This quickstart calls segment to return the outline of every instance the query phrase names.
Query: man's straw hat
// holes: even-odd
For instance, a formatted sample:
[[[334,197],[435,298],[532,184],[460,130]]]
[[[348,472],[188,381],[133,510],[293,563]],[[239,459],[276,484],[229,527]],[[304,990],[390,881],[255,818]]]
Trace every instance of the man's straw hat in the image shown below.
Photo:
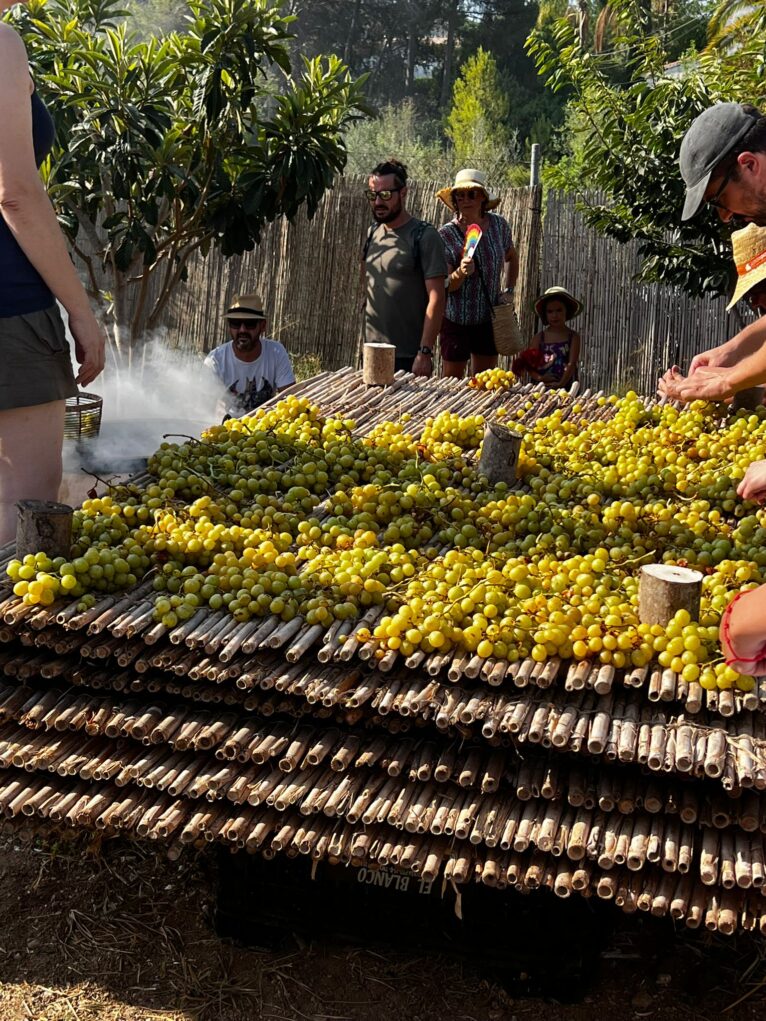
[[[750,223],[744,228],[732,233],[733,256],[738,276],[735,291],[727,307],[727,312],[757,284],[766,280],[766,227]]]
[[[537,316],[542,318],[542,311],[546,302],[551,299],[556,299],[560,301],[565,305],[567,313],[566,320],[573,318],[579,314],[582,309],[581,303],[562,286],[553,286],[545,291],[536,301],[534,306]]]
[[[232,304],[224,314],[224,318],[229,319],[249,319],[258,320],[266,318],[263,309],[263,303],[259,295],[255,293],[235,294]]]
[[[499,197],[490,192],[487,181],[487,176],[484,172],[471,168],[458,171],[454,183],[447,187],[440,189],[436,194],[439,199],[453,211],[456,211],[452,196],[453,190],[466,190],[472,188],[477,188],[484,192],[487,200],[487,209],[493,209],[499,205],[500,201]]]

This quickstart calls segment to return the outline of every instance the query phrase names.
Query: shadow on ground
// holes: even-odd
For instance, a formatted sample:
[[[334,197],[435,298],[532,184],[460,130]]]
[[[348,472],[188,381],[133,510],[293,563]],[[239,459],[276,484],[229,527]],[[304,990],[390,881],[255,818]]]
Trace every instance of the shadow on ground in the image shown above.
[[[675,938],[669,922],[643,917],[619,920],[588,974],[582,1002],[566,1005],[518,996],[518,988],[501,986],[477,964],[421,951],[403,924],[401,949],[363,947],[320,940],[292,939],[286,949],[260,952],[220,940],[214,932],[213,856],[192,853],[173,863],[150,847],[114,841],[104,844],[20,842],[13,833],[0,841],[0,909],[4,923],[0,937],[0,1018],[4,1021],[307,1021],[587,1021],[649,1017],[667,1021],[721,1017],[750,1021],[763,1017],[766,946],[760,941],[703,936]],[[549,964],[554,973],[559,963],[552,951]],[[513,918],[502,917],[502,925],[513,925]]]

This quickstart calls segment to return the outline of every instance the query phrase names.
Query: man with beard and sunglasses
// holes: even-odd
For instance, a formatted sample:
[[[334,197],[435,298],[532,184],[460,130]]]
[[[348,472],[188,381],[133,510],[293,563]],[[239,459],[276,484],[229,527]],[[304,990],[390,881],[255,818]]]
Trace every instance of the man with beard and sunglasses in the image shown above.
[[[396,347],[395,368],[430,377],[433,367],[433,351],[444,314],[447,265],[441,237],[433,226],[413,217],[406,209],[407,187],[407,168],[394,158],[377,164],[371,173],[365,195],[370,206],[374,222],[368,233],[363,252],[363,264],[366,280],[365,339],[367,343],[389,343]]]
[[[262,301],[257,293],[236,295],[224,315],[231,339],[209,353],[204,363],[213,373],[226,390],[226,398],[219,404],[218,411],[226,417],[239,417],[255,409],[283,389],[296,382],[288,353],[279,342],[265,337],[266,319]]]
[[[753,105],[734,103],[718,103],[706,110],[693,121],[682,142],[679,159],[681,173],[686,185],[686,197],[682,218],[688,220],[706,206],[713,206],[722,222],[739,228],[747,224],[766,225],[766,117]],[[659,380],[658,391],[671,398],[687,402],[697,399],[718,400],[729,398],[738,392],[766,382],[766,317],[750,324],[724,344],[695,356],[690,363],[688,376],[684,376],[676,365]],[[747,267],[737,265],[737,274],[747,273]]]

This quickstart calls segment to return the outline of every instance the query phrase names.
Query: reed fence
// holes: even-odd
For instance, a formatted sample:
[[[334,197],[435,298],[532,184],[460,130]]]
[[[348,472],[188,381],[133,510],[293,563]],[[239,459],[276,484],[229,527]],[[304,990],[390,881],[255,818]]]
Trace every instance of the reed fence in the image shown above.
[[[193,263],[186,286],[179,289],[170,306],[166,324],[171,345],[197,352],[206,352],[227,338],[221,314],[235,292],[257,289],[264,299],[270,322],[270,334],[281,340],[292,354],[315,354],[325,370],[360,364],[363,323],[364,284],[359,262],[371,219],[369,206],[362,193],[367,178],[357,176],[340,179],[325,197],[312,221],[302,212],[291,222],[281,220],[264,229],[261,242],[252,252],[226,260],[214,253]],[[506,192],[497,211],[509,220],[523,263],[517,289],[517,305],[525,334],[530,333],[533,325],[531,308],[539,281],[541,189],[518,188]],[[413,214],[440,226],[450,218],[449,210],[435,198],[444,181],[416,181],[409,186],[408,207]]]
[[[543,197],[540,187],[511,189],[504,194],[497,212],[509,219],[522,264],[515,298],[523,335],[531,337],[539,325],[532,310],[535,297],[544,288],[557,284],[566,286],[584,302],[583,312],[575,324],[583,337],[580,378],[585,385],[614,391],[632,387],[650,393],[659,374],[672,363],[686,364],[697,351],[725,341],[743,325],[738,314],[726,314],[725,299],[692,299],[673,287],[636,285],[639,259],[635,243],[622,244],[599,235],[584,223],[572,196],[550,191]],[[266,228],[255,251],[226,260],[214,252],[193,262],[187,284],[178,290],[168,309],[166,324],[170,345],[192,353],[204,354],[227,338],[221,314],[233,294],[256,288],[263,296],[270,320],[270,334],[281,340],[293,355],[315,354],[324,370],[359,365],[363,327],[364,280],[360,271],[361,252],[370,222],[369,206],[361,194],[367,179],[356,175],[338,180],[311,221],[302,211],[292,222],[281,220]],[[434,195],[443,182],[419,181],[409,187],[409,207],[414,214],[440,226],[450,214]]]

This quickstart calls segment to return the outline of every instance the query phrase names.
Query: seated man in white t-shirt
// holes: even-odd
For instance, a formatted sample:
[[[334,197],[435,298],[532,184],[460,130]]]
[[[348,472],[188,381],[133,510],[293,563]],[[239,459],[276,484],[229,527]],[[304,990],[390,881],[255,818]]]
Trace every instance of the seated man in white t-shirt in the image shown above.
[[[266,321],[261,300],[256,293],[236,295],[232,304],[225,314],[231,337],[230,341],[212,350],[203,363],[213,371],[228,392],[220,413],[238,417],[255,409],[281,390],[296,382],[288,354],[280,342],[265,337]]]

